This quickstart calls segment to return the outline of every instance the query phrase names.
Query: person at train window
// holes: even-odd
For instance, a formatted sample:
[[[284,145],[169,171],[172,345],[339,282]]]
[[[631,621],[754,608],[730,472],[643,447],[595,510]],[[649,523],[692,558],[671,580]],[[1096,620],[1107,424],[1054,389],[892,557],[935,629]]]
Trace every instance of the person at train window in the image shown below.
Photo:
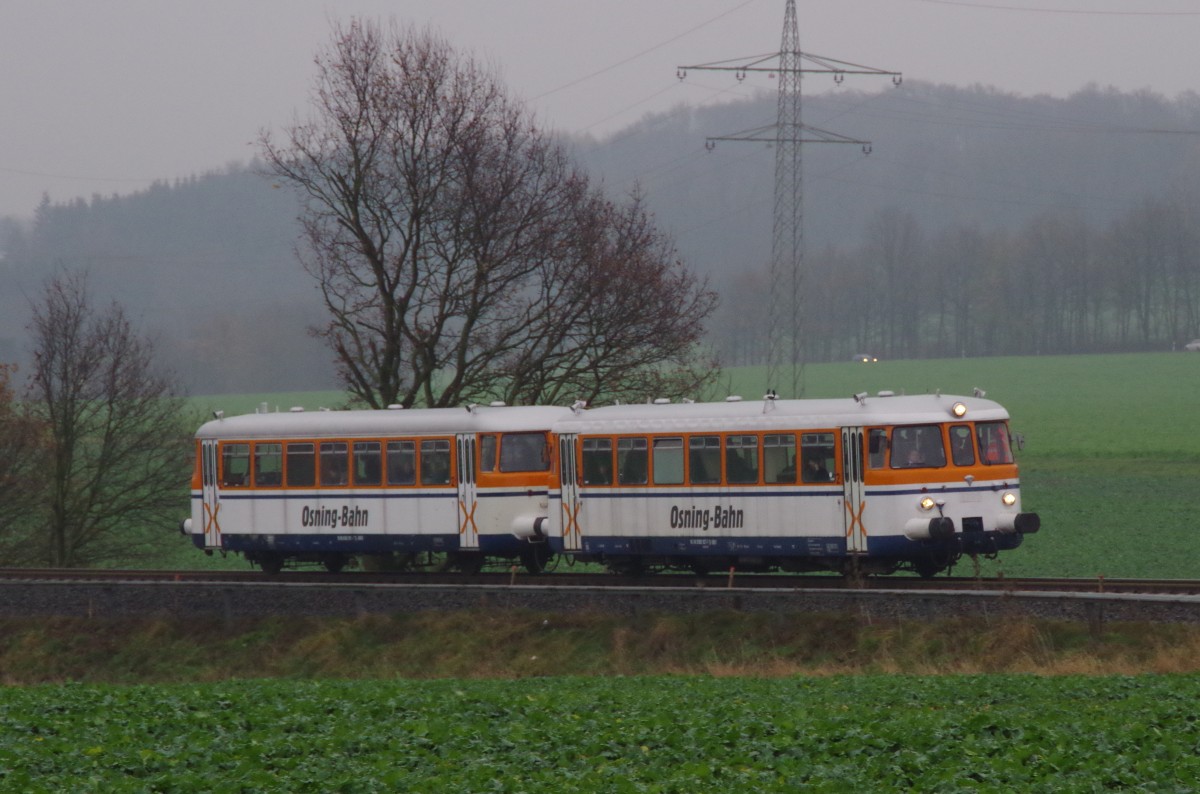
[[[981,452],[981,460],[985,465],[1008,464],[1013,462],[1012,454],[1008,439],[1007,428],[1001,421],[992,423],[981,423],[976,427],[977,438]]]
[[[387,481],[389,485],[414,485],[416,480],[415,453],[415,441],[388,441],[386,451]]]
[[[648,440],[642,436],[638,438],[618,438],[617,463],[617,473],[618,483],[622,485],[647,485],[649,468],[648,449]]]
[[[583,483],[589,485],[612,485],[612,465],[613,443],[611,438],[588,438],[582,440],[582,463]]]
[[[827,482],[831,480],[830,475],[823,461],[819,455],[814,454],[807,457],[804,468],[803,482]]]
[[[975,457],[970,427],[964,425],[955,425],[950,428],[952,459],[955,466],[969,466],[975,464]]]
[[[324,486],[337,486],[346,485],[348,481],[348,454],[347,445],[342,442],[325,442],[320,444],[319,473],[320,484]]]
[[[445,485],[451,483],[450,472],[450,442],[445,440],[431,440],[421,442],[421,455],[420,459],[421,481],[423,485]]]
[[[586,459],[584,483],[590,485],[612,485],[612,473],[611,464],[608,455],[589,455]]]

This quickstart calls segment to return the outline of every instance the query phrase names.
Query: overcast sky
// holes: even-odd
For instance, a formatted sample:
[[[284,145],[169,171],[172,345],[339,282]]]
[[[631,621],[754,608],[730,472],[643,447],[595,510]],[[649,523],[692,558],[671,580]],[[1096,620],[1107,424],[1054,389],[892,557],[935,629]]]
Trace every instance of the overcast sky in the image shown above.
[[[175,179],[250,160],[259,130],[279,127],[307,108],[314,53],[329,40],[330,20],[362,16],[431,25],[461,49],[472,51],[497,66],[514,95],[521,97],[552,127],[602,136],[653,110],[723,101],[774,86],[761,75],[740,85],[729,75],[692,72],[683,83],[675,78],[676,66],[775,52],[779,47],[785,0],[338,0],[0,0],[0,215],[29,216],[45,192],[55,201],[136,191],[157,179]],[[905,73],[905,79],[964,85],[983,84],[1018,93],[1066,95],[1091,82],[1127,90],[1147,88],[1169,96],[1200,87],[1200,0],[798,0],[802,51]],[[870,91],[888,84],[878,78],[851,78],[844,87]],[[823,78],[809,78],[805,92],[833,89]]]

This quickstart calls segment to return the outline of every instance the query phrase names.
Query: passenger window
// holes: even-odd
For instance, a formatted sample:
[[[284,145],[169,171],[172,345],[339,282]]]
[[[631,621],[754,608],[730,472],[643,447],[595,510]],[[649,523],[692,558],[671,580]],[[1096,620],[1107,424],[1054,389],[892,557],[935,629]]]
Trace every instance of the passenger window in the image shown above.
[[[796,483],[796,476],[795,456],[796,450],[796,438],[793,434],[776,435],[772,434],[764,436],[764,474],[766,483]]]
[[[387,481],[388,485],[413,485],[416,481],[416,454],[415,441],[388,441],[386,449]]]
[[[936,425],[896,427],[892,435],[890,464],[893,469],[914,468],[943,467],[947,464],[940,426]]]
[[[501,439],[500,468],[501,472],[537,472],[549,470],[549,459],[545,434],[541,433],[520,433],[518,434],[504,434]]]
[[[343,442],[322,442],[319,447],[320,455],[320,485],[325,486],[337,486],[346,485],[348,481],[348,457],[347,444]]]
[[[646,438],[620,438],[617,445],[618,483],[624,485],[646,484],[648,480],[648,443]]]
[[[802,481],[810,483],[831,482],[834,478],[833,473],[835,466],[835,459],[833,437],[833,433],[808,433],[801,436],[802,468]]]
[[[283,462],[282,457],[282,444],[276,443],[257,443],[254,448],[254,481],[256,486],[263,487],[270,487],[282,485]]]
[[[870,469],[879,469],[884,468],[885,464],[886,453],[888,445],[886,431],[884,428],[871,428],[868,432],[868,464]]]
[[[480,446],[479,469],[482,472],[491,472],[495,470],[496,464],[497,436],[493,435],[485,435],[480,437]]]
[[[1013,460],[1006,426],[1004,422],[978,423],[976,430],[982,462],[986,465],[1011,464]]]
[[[450,483],[451,479],[450,442],[446,440],[428,440],[421,442],[421,453],[420,464],[422,485],[445,485]]]
[[[365,442],[355,442],[353,447],[354,481],[355,485],[380,485],[382,480],[381,451],[381,444],[375,440]]]
[[[726,475],[729,484],[754,484],[758,482],[758,436],[750,435],[727,436],[726,443]],[[792,438],[792,447],[794,451],[794,436],[771,436],[776,439],[787,438]],[[782,468],[786,468],[786,462]]]
[[[720,436],[692,436],[689,440],[689,475],[691,484],[715,484],[721,482]]]
[[[288,486],[303,487],[312,487],[315,483],[315,449],[313,443],[289,443],[286,448],[286,477]]]
[[[949,430],[952,458],[954,465],[959,466],[969,466],[975,464],[975,454],[970,426],[964,425],[953,425]]]
[[[221,485],[228,487],[242,487],[250,484],[250,445],[246,443],[233,443],[222,445]]]
[[[612,461],[612,440],[608,438],[588,438],[582,440],[583,472],[583,483],[590,485],[611,485],[613,468]]]
[[[659,484],[682,484],[684,480],[683,439],[679,437],[669,437],[654,439],[654,483]]]

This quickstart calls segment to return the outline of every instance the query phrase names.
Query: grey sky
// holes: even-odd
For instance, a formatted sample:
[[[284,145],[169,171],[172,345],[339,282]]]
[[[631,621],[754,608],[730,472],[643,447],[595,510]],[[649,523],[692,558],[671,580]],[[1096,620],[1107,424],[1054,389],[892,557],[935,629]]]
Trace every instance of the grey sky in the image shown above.
[[[760,77],[739,85],[730,75],[692,73],[680,84],[675,66],[777,51],[785,0],[340,0],[0,0],[0,215],[30,216],[44,192],[57,201],[138,190],[156,179],[183,177],[251,159],[259,129],[280,126],[307,107],[314,52],[328,41],[330,20],[362,16],[430,24],[460,47],[495,63],[514,94],[525,98],[547,123],[562,130],[603,135],[649,112],[684,103],[707,104],[774,87]],[[984,84],[1019,93],[1067,95],[1090,82],[1126,89],[1148,88],[1169,96],[1200,88],[1200,0],[798,0],[802,50],[905,73],[905,79],[965,85]],[[877,78],[848,79],[844,87],[871,90],[888,84]],[[805,82],[805,91],[836,90],[816,77]]]

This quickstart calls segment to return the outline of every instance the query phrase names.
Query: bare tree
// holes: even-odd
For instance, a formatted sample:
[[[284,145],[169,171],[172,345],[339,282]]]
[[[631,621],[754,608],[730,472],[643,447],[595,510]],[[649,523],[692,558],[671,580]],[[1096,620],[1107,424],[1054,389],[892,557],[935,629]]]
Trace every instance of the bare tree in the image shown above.
[[[30,534],[35,524],[33,518],[41,501],[42,490],[39,476],[44,470],[44,447],[38,424],[15,398],[11,385],[12,376],[16,368],[9,365],[0,365],[0,565],[23,564],[29,561]]]
[[[182,419],[182,402],[155,363],[153,344],[135,333],[117,302],[100,312],[92,308],[85,275],[62,275],[47,281],[41,303],[34,306],[31,330],[35,347],[35,361],[27,401],[43,428],[49,448],[45,474],[45,513],[34,550],[41,563],[54,566],[72,566],[133,556],[147,540],[147,529],[160,530],[173,524],[182,508],[189,466],[189,438]]]
[[[680,266],[635,196],[625,208],[603,200],[557,144],[503,88],[496,76],[431,33],[358,21],[334,28],[332,47],[318,56],[314,118],[290,127],[281,143],[265,132],[260,143],[273,175],[297,188],[306,199],[302,260],[320,285],[330,320],[319,332],[335,351],[341,378],[354,396],[375,408],[389,404],[442,406],[504,396],[530,401],[604,394],[625,396],[675,380],[701,380],[708,363],[688,360],[714,298]],[[609,301],[656,312],[606,318],[607,326],[581,313]],[[625,339],[619,356],[610,352],[623,341],[594,338],[619,322]],[[656,347],[644,342],[657,332]]]

